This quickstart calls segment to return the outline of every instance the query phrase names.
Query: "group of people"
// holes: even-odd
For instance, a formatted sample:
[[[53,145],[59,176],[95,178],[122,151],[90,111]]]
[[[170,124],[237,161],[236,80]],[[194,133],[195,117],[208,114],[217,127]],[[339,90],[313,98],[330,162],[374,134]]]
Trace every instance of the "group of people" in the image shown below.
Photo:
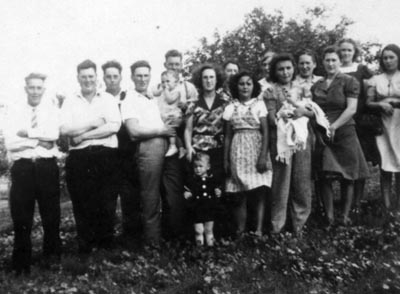
[[[290,54],[268,51],[261,58],[264,77],[258,81],[251,72],[241,69],[239,64],[231,60],[223,65],[223,74],[216,65],[202,64],[193,75],[192,83],[182,77],[182,54],[176,50],[167,51],[160,85],[150,89],[151,67],[147,61],[138,60],[129,67],[135,90],[121,89],[122,67],[118,61],[108,61],[102,67],[106,91],[100,91],[97,82],[97,66],[88,59],[77,65],[77,77],[80,87],[76,94],[56,103],[42,100],[47,76],[33,72],[25,78],[27,102],[11,110],[4,133],[6,146],[12,159],[10,205],[15,235],[13,255],[13,267],[17,273],[29,272],[32,248],[30,239],[35,200],[38,204],[43,226],[43,253],[45,259],[57,258],[61,254],[59,231],[60,219],[58,155],[60,139],[67,142],[66,179],[75,218],[79,253],[88,254],[95,248],[111,248],[114,244],[114,231],[117,197],[121,202],[123,235],[128,236],[143,234],[146,246],[159,248],[162,232],[168,239],[184,235],[188,222],[193,225],[196,245],[214,246],[214,224],[216,213],[223,205],[231,217],[224,222],[234,223],[236,236],[240,237],[248,228],[256,238],[265,234],[264,224],[269,223],[271,235],[282,233],[286,226],[289,210],[291,229],[300,236],[310,214],[313,190],[323,205],[328,228],[335,224],[332,182],[339,180],[344,205],[339,221],[342,225],[351,225],[350,212],[353,206],[358,210],[369,173],[368,161],[381,167],[381,182],[383,202],[386,209],[398,209],[400,193],[400,136],[395,135],[400,126],[400,48],[392,44],[383,49],[379,60],[382,73],[375,76],[365,65],[357,63],[359,52],[357,44],[351,39],[343,39],[335,46],[326,47],[321,57],[325,73],[324,78],[313,75],[318,61],[312,51],[300,51],[295,58]],[[393,202],[391,194],[394,173],[397,198]]]

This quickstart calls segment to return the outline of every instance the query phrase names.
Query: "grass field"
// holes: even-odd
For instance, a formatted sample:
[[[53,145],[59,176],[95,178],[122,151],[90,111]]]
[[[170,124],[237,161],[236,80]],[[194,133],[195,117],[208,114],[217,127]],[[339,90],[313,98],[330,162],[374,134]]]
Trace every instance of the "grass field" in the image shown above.
[[[219,239],[216,247],[211,249],[194,247],[192,240],[183,242],[175,241],[165,242],[160,251],[144,250],[136,239],[128,242],[119,241],[115,249],[108,251],[101,250],[93,252],[88,259],[80,260],[76,253],[75,230],[70,205],[64,206],[61,230],[64,252],[60,265],[47,269],[40,267],[40,247],[42,235],[40,221],[36,218],[32,236],[34,249],[34,264],[30,276],[14,277],[9,269],[13,238],[11,228],[5,229],[0,235],[0,293],[175,293],[267,293],[308,293],[312,294],[325,293],[400,293],[400,219],[394,215],[384,217],[381,211],[377,181],[370,181],[368,197],[363,203],[361,215],[352,227],[337,227],[327,233],[320,227],[321,219],[317,214],[312,215],[302,238],[296,238],[288,233],[272,238],[267,235],[260,239],[248,235],[239,240]]]

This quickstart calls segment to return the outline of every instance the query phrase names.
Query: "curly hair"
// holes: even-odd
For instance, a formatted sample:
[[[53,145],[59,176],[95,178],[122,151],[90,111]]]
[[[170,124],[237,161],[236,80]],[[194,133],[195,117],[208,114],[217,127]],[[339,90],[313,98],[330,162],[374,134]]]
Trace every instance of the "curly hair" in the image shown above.
[[[231,77],[229,84],[229,88],[233,98],[239,99],[238,86],[239,80],[243,77],[248,77],[252,80],[253,84],[253,90],[251,96],[251,98],[256,97],[260,94],[261,90],[261,86],[260,85],[253,75],[248,71],[244,70],[243,70]]]
[[[394,44],[389,44],[382,49],[379,59],[379,63],[381,70],[385,72],[386,70],[383,60],[383,55],[384,51],[391,51],[397,56],[398,60],[398,64],[397,68],[400,69],[400,49],[398,45]]]
[[[288,61],[289,61],[292,63],[294,70],[292,80],[294,80],[296,75],[296,64],[294,59],[292,55],[288,53],[280,53],[273,57],[270,64],[270,73],[269,73],[271,81],[277,83],[279,80],[276,73],[277,66],[279,62]]]
[[[202,94],[204,89],[203,90],[202,76],[204,71],[208,69],[210,69],[214,71],[216,75],[216,90],[222,87],[224,81],[222,71],[216,66],[212,64],[204,64],[199,67],[199,69],[194,72],[193,77],[193,81],[194,85],[198,88],[200,96]]]

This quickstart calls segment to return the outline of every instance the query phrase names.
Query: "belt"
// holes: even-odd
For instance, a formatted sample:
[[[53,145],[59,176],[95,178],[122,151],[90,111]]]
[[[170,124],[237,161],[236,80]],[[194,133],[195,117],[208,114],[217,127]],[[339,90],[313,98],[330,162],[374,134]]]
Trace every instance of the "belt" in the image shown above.
[[[19,162],[34,163],[43,162],[54,161],[55,159],[54,157],[48,158],[35,157],[33,158],[22,158],[15,161],[15,162]]]

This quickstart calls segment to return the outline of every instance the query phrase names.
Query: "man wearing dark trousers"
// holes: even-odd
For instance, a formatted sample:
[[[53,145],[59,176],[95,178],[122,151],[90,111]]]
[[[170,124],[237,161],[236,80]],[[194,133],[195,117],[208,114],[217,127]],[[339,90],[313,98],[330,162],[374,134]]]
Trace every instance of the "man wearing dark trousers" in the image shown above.
[[[58,153],[55,143],[59,136],[58,110],[50,101],[41,101],[45,90],[44,84],[46,76],[39,73],[32,73],[25,78],[26,86],[27,102],[19,105],[10,110],[7,122],[8,126],[4,131],[6,147],[13,162],[11,173],[12,183],[10,193],[10,201],[11,215],[14,227],[14,246],[12,258],[13,268],[17,274],[30,272],[32,250],[31,235],[35,203],[37,201],[44,231],[43,242],[43,253],[45,262],[58,261],[61,253],[61,244],[59,234],[60,208],[59,172],[56,160]]]
[[[117,155],[118,159],[117,181],[113,190],[116,200],[119,194],[122,214],[122,235],[126,241],[141,234],[140,211],[140,201],[138,185],[139,184],[134,157],[135,156],[136,144],[130,138],[125,126],[123,124],[117,133],[118,143]],[[122,66],[118,61],[112,60],[102,65],[103,74],[103,78],[106,88],[106,92],[114,96],[121,110],[121,104],[126,98],[127,91],[121,89],[122,74]]]
[[[66,98],[61,111],[61,134],[67,136],[69,140],[69,152],[66,162],[66,180],[73,206],[73,210],[77,229],[79,252],[83,254],[90,253],[93,247],[104,248],[109,248],[114,245],[115,198],[111,190],[115,182],[115,172],[117,165],[116,150],[118,143],[116,134],[120,127],[120,115],[117,102],[109,93],[97,91],[97,81],[96,66],[91,60],[86,60],[78,65],[77,69],[80,91],[74,95]]]

